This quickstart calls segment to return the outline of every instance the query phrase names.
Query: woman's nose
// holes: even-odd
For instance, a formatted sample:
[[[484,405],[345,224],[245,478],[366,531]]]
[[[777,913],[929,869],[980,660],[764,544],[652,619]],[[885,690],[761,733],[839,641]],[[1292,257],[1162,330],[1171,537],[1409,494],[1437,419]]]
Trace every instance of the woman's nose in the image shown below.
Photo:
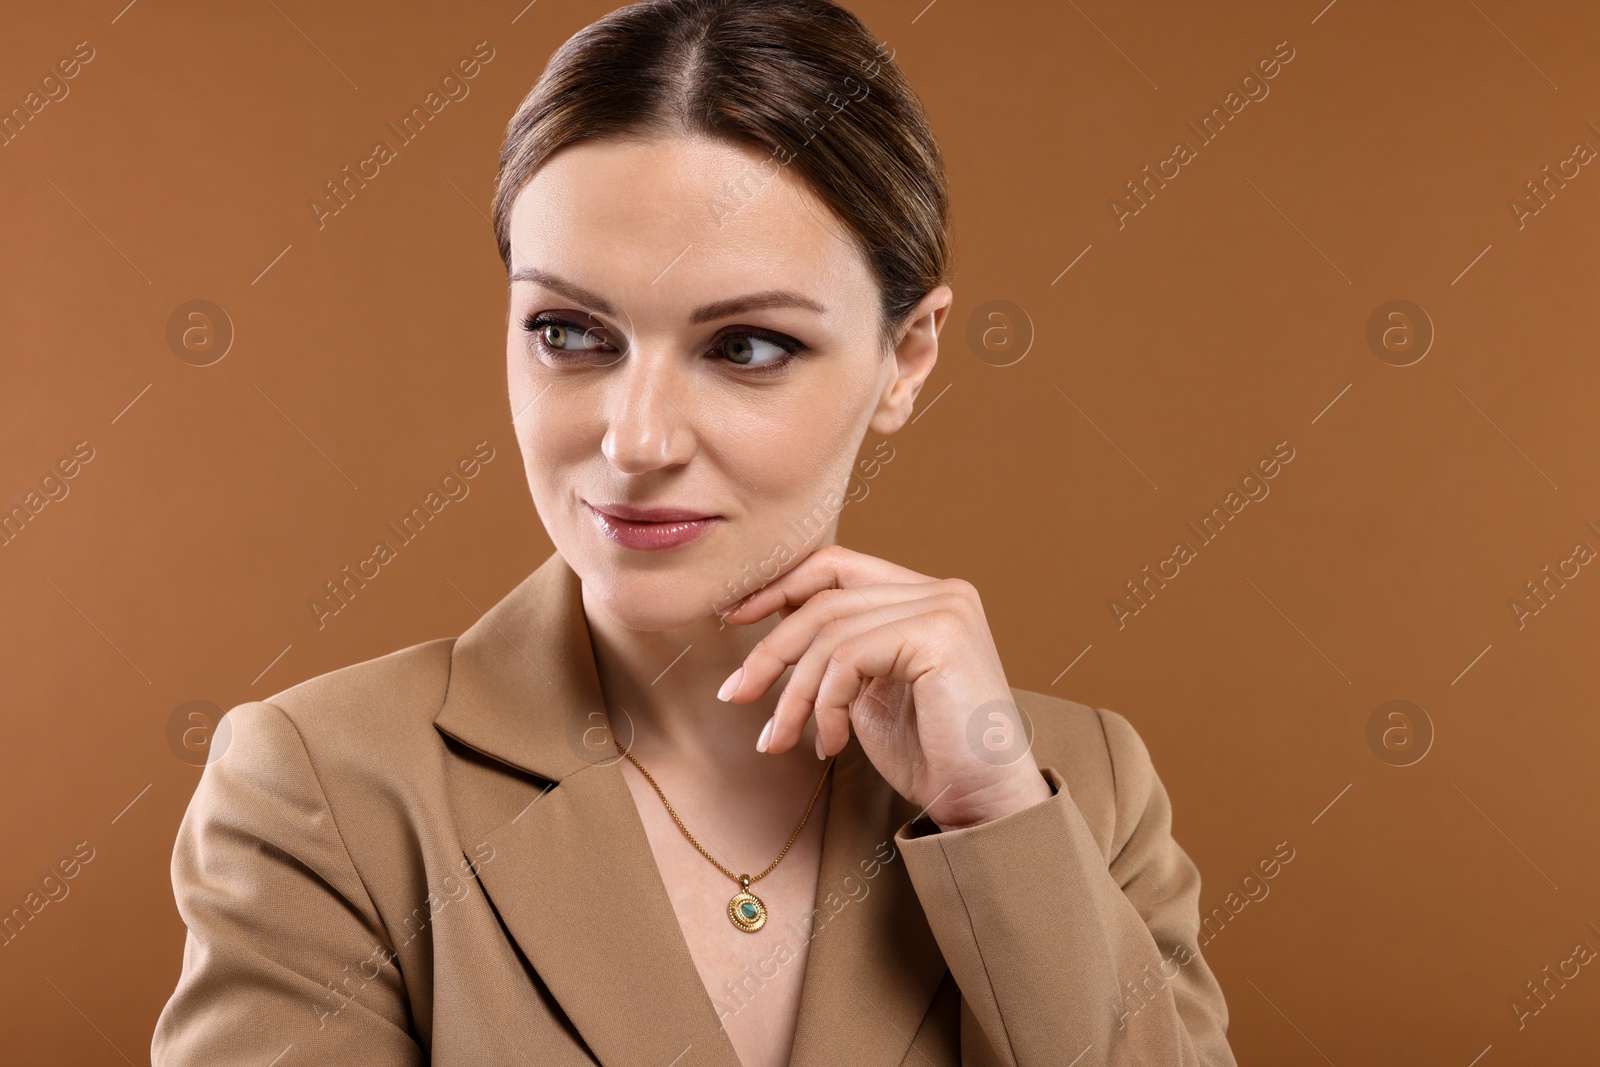
[[[682,371],[673,364],[677,356],[664,350],[646,351],[636,345],[612,372],[610,387],[605,393],[607,429],[601,447],[609,462],[620,472],[634,474],[685,462],[693,454],[695,434],[687,413],[681,405],[684,392],[679,387]]]

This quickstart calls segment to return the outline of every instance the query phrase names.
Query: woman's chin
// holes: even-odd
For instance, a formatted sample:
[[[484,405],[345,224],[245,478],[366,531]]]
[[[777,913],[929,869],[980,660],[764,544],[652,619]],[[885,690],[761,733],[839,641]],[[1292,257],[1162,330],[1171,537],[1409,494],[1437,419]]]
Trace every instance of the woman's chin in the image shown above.
[[[716,618],[725,607],[720,602],[727,597],[708,583],[703,596],[697,596],[691,584],[660,575],[656,579],[585,582],[585,603],[590,610],[599,609],[625,628],[644,631],[662,631],[682,628]]]

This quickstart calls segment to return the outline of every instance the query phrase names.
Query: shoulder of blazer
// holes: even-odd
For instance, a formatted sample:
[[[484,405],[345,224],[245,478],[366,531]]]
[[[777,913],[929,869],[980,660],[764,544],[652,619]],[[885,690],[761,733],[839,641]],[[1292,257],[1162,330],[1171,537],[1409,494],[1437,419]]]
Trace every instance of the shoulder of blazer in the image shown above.
[[[1148,752],[1131,723],[1118,712],[1063,698],[1012,687],[1014,699],[1034,731],[1032,753],[1040,768],[1054,767],[1066,782],[1070,795],[1092,829],[1109,865],[1130,837],[1153,790],[1159,788]]]
[[[364,787],[405,780],[409,768],[438,750],[438,737],[432,722],[443,701],[449,678],[454,636],[425,641],[315,676],[260,700],[281,710],[297,730],[326,792],[349,794]]]
[[[240,834],[272,842],[292,823],[295,830],[284,837],[291,854],[312,856],[353,874],[361,888],[335,876],[327,884],[371,921],[396,930],[437,879],[438,856],[426,856],[416,843],[449,816],[443,789],[443,744],[432,722],[446,692],[455,637],[429,640],[319,675],[264,697],[235,705],[222,720],[232,731],[227,745],[215,744],[184,824],[196,820],[188,846],[181,835],[178,847],[216,847]]]

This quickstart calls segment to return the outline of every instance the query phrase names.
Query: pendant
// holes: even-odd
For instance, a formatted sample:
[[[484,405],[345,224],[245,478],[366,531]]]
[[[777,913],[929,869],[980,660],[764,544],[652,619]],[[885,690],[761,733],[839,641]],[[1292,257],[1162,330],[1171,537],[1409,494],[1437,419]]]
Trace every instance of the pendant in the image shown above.
[[[741,890],[730,899],[728,906],[728,915],[732,923],[739,929],[746,932],[755,932],[765,924],[767,917],[767,910],[763,901],[757,896],[749,891],[749,875],[741,875]]]

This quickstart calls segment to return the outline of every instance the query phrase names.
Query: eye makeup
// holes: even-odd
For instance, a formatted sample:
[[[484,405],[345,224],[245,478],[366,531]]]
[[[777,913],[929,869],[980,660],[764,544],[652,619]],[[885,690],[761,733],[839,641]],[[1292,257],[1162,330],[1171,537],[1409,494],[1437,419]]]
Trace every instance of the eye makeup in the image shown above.
[[[772,377],[787,373],[805,352],[805,346],[788,335],[751,327],[736,327],[721,332],[712,341],[706,353],[709,358],[726,362],[737,369],[735,374],[747,377]],[[583,326],[548,312],[541,312],[535,315],[525,315],[521,322],[530,350],[553,365],[571,364],[584,358],[587,353],[613,355],[618,352],[606,339],[608,335],[605,328]],[[764,344],[779,349],[780,355],[755,364],[754,344]],[[744,361],[728,357],[741,350],[747,353]],[[574,341],[582,343],[576,348],[562,347]],[[730,349],[729,341],[739,341],[741,346]]]

